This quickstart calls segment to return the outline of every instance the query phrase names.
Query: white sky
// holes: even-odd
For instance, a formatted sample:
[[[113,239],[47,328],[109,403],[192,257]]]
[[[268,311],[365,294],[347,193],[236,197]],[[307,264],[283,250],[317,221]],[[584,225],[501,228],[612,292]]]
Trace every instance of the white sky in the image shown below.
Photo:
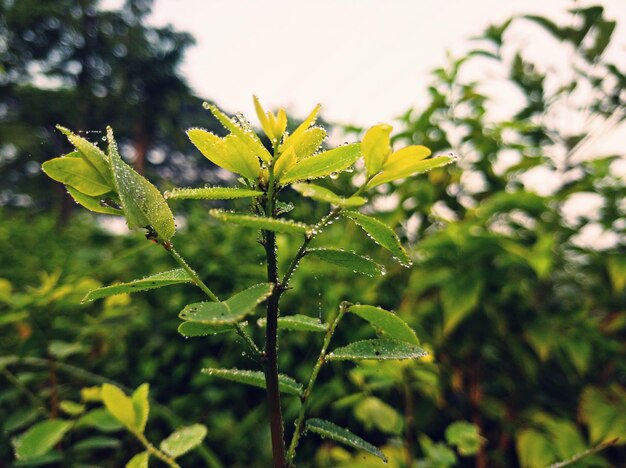
[[[198,42],[187,54],[182,71],[198,94],[214,100],[228,112],[242,112],[256,124],[251,95],[257,94],[266,108],[286,107],[294,116],[302,117],[319,101],[323,106],[322,115],[331,122],[352,123],[368,126],[382,121],[389,121],[424,99],[430,70],[445,63],[447,51],[460,54],[472,47],[467,39],[482,32],[490,24],[499,23],[514,14],[530,13],[544,15],[557,20],[567,20],[566,10],[574,6],[572,0],[319,0],[315,1],[287,0],[212,0],[156,0],[150,23],[157,25],[172,24],[178,29],[192,33]],[[611,53],[614,58],[621,53],[623,64],[626,60],[626,0],[605,0],[597,2],[581,1],[579,5],[603,3],[609,17],[619,20]]]

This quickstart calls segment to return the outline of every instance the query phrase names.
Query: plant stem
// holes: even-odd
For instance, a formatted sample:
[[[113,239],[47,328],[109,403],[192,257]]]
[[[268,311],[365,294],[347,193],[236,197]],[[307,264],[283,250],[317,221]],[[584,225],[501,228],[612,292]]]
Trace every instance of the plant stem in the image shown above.
[[[282,292],[281,286],[278,281],[277,255],[276,248],[276,240],[274,231],[263,231],[267,265],[267,280],[274,285],[272,293],[267,301],[267,317],[266,336],[264,354],[264,366],[267,394],[273,457],[275,468],[285,468],[285,455],[284,432],[278,377],[277,346],[277,334],[280,296]],[[274,209],[275,203],[273,166],[269,166],[269,180],[265,213],[266,217],[274,217]]]
[[[298,416],[295,424],[295,428],[287,454],[288,466],[293,466],[292,464],[295,453],[303,428],[303,424],[306,411],[306,403],[311,393],[320,370],[325,361],[326,353],[328,347],[337,327],[343,316],[348,309],[350,304],[346,302],[341,302],[339,313],[327,331],[324,340],[319,356],[314,366],[307,386],[301,398],[301,404]]]
[[[218,298],[199,277],[195,271],[190,267],[182,256],[176,251],[171,243],[163,243],[162,245],[183,268],[187,273],[197,287],[199,287],[208,297],[214,301],[219,302]],[[235,330],[244,341],[257,361],[261,360],[262,353],[250,336],[246,333],[244,327],[239,323],[235,323],[234,326]]]
[[[150,443],[147,439],[143,433],[137,432],[132,432],[144,446],[147,452],[159,459],[165,463],[169,466],[173,468],[180,468],[180,464],[179,466],[174,459],[170,457]]]

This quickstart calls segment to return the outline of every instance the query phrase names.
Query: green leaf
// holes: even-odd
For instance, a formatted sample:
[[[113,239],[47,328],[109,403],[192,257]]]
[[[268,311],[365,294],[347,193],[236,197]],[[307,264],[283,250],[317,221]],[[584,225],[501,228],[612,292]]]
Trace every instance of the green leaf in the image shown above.
[[[164,272],[162,272],[139,279],[129,282],[100,288],[90,291],[82,300],[82,302],[91,301],[109,296],[144,291],[161,287],[180,283],[191,282],[190,278],[184,269],[180,268]]]
[[[395,314],[384,309],[368,305],[352,305],[348,311],[362,318],[370,323],[374,328],[383,332],[390,338],[407,342],[411,344],[418,345],[419,341],[414,331],[409,327],[407,323]]]
[[[5,434],[8,434],[30,425],[40,416],[40,408],[25,407],[27,408],[20,408],[8,415],[7,415],[2,424],[2,429]]]
[[[374,397],[365,397],[354,406],[354,414],[357,420],[359,420],[368,431],[374,428],[376,428],[385,433],[398,435],[402,430],[402,417],[395,409],[378,398]]]
[[[112,191],[113,187],[107,181],[97,170],[82,158],[65,156],[46,161],[42,164],[42,168],[49,177],[59,182],[72,187],[88,196],[98,196]]]
[[[351,270],[355,273],[360,273],[369,276],[375,276],[384,275],[385,271],[384,267],[376,263],[370,259],[352,252],[335,249],[316,248],[314,249],[307,249],[307,255],[312,255],[322,260]]]
[[[62,439],[65,434],[71,427],[73,423],[70,421],[56,419],[54,420],[48,420],[38,423],[30,428],[28,431],[13,439],[12,441],[17,459],[27,461],[42,456],[48,452]]]
[[[72,444],[72,450],[77,452],[84,451],[90,451],[106,449],[114,449],[120,447],[120,442],[116,438],[105,436],[94,436],[80,441]]]
[[[235,199],[240,198],[257,197],[263,195],[263,192],[254,190],[231,187],[206,187],[204,188],[177,188],[164,193],[164,198],[169,200],[184,199],[197,199],[218,200]]]
[[[612,255],[608,257],[607,264],[607,268],[613,289],[614,293],[619,293],[626,289],[626,256],[622,255]]]
[[[289,220],[262,217],[250,215],[239,214],[213,209],[208,212],[212,216],[223,221],[231,222],[243,226],[283,233],[304,234],[311,228],[305,224]]]
[[[295,314],[297,315],[282,316],[278,318],[278,329],[281,330],[299,331],[310,332],[325,332],[328,328],[328,324],[322,322],[317,318],[310,317],[305,315]],[[261,318],[256,322],[261,327],[266,327],[266,318]]]
[[[122,210],[107,206],[103,205],[101,198],[92,197],[84,194],[73,188],[74,187],[67,186],[66,188],[68,192],[77,203],[91,211],[98,213],[105,214],[120,215],[124,215]]]
[[[223,139],[206,130],[198,128],[192,128],[187,131],[187,135],[194,146],[210,161],[216,165],[234,173],[239,173],[237,166],[230,161],[223,145]]]
[[[59,407],[64,413],[70,416],[76,416],[82,414],[86,409],[85,405],[75,402],[67,400],[60,401]]]
[[[73,133],[69,130],[61,126],[57,125],[57,129],[66,135],[71,144],[74,146],[87,162],[97,170],[112,187],[113,184],[113,177],[106,154],[94,144],[83,138]]]
[[[149,416],[149,403],[148,399],[149,387],[149,383],[144,383],[135,390],[131,397],[134,410],[136,416],[134,426],[139,432],[143,433]]]
[[[199,424],[195,424],[190,426],[184,427],[176,431],[161,442],[160,449],[172,458],[176,458],[188,452],[199,445],[205,437],[208,432],[206,426]]]
[[[517,435],[516,445],[521,467],[530,468],[540,466],[546,466],[555,461],[556,457],[552,446],[548,438],[541,433],[532,429],[521,429]]]
[[[90,411],[83,415],[77,422],[77,427],[81,427],[85,426],[89,427],[93,427],[103,432],[115,432],[120,430],[124,427],[119,420],[112,415],[109,411],[104,408],[97,408]]]
[[[148,468],[149,454],[147,451],[145,451],[135,455],[125,466],[127,468]]]
[[[329,421],[314,418],[314,419],[307,419],[305,426],[307,430],[318,434],[324,438],[328,438],[359,450],[362,450],[379,458],[386,463],[387,459],[383,453],[376,447],[346,429],[340,427]]]
[[[298,160],[304,159],[310,157],[320,146],[326,138],[326,130],[320,127],[315,127],[308,129],[302,133],[301,137],[296,140],[293,144],[293,148]]]
[[[407,267],[411,265],[411,260],[404,248],[402,246],[399,239],[395,233],[390,227],[376,219],[358,212],[352,211],[346,211],[341,213],[345,217],[350,219],[359,226],[378,244],[392,253],[393,257],[402,265]]]
[[[433,169],[445,166],[455,161],[454,156],[439,156],[430,159],[422,160],[411,160],[409,159],[387,166],[366,185],[369,189],[385,183],[409,177],[418,174],[424,173]]]
[[[477,426],[465,421],[457,421],[446,427],[445,434],[446,440],[451,446],[456,446],[460,454],[464,456],[473,455],[477,453],[482,442]]]
[[[191,322],[184,322],[179,325],[178,330],[179,334],[185,337],[196,337],[205,336],[234,331],[233,325],[231,323],[223,324],[211,324]]]
[[[123,161],[118,152],[112,131],[109,127],[106,134],[109,141],[109,157],[115,184],[128,225],[130,229],[151,226],[161,239],[169,241],[175,232],[175,226],[172,212],[157,188]]]
[[[216,106],[205,103],[202,105],[211,112],[225,128],[231,131],[232,135],[236,137],[254,154],[263,160],[268,163],[272,161],[272,156],[263,145],[254,132],[248,129],[243,128],[225,114],[219,110]]]
[[[229,135],[223,139],[221,144],[223,148],[224,155],[236,170],[234,171],[240,174],[244,177],[253,180],[257,180],[261,172],[261,168],[259,160],[255,153],[246,146],[247,145],[234,135]]]
[[[342,171],[354,164],[360,155],[360,144],[354,143],[323,152],[302,160],[297,163],[285,173],[281,181],[282,184],[287,184],[299,180],[312,179],[324,177],[334,173]]]
[[[364,204],[368,201],[362,197],[356,196],[345,198],[338,195],[326,188],[311,184],[305,183],[294,183],[291,187],[302,195],[320,201],[343,207],[357,207]]]
[[[224,302],[206,302],[196,303],[188,305],[180,312],[179,317],[184,320],[191,322],[213,325],[233,324],[241,320],[254,311],[255,306],[264,300],[272,293],[273,285],[268,283],[262,283],[253,286],[245,290],[234,295]]]
[[[236,369],[205,368],[201,371],[208,375],[232,381],[265,389],[266,387],[265,374],[261,371],[256,371]],[[279,377],[279,388],[280,392],[294,395],[301,396],[303,391],[303,386],[292,378],[281,374]]]
[[[390,360],[413,359],[418,359],[428,354],[421,348],[403,341],[396,340],[389,338],[382,338],[380,339],[375,339],[358,341],[337,349],[327,355],[327,360],[352,360],[356,361],[361,360]]]
[[[598,443],[607,442],[616,438],[621,439],[621,443],[626,442],[626,391],[618,385],[615,384],[606,389],[601,389],[593,387],[587,387],[583,390],[580,403],[580,411],[581,419],[588,424],[591,443]]]
[[[137,417],[132,400],[120,389],[113,385],[106,383],[102,385],[102,400],[107,410],[126,427],[132,430],[135,426],[136,417]]]
[[[363,138],[361,145],[363,155],[368,176],[376,175],[382,169],[383,165],[390,154],[392,150],[390,140],[390,135],[393,128],[389,125],[381,124],[372,127],[368,129]]]
[[[483,281],[479,275],[460,275],[459,277],[444,284],[441,290],[441,298],[444,314],[444,325],[443,330],[445,335],[452,332],[460,322],[478,306],[484,285]]]

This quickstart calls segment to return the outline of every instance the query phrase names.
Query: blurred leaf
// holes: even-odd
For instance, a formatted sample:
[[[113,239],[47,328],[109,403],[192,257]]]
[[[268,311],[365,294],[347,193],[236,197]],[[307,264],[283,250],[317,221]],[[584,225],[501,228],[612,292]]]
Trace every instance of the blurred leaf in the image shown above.
[[[148,468],[149,452],[145,451],[135,455],[125,466],[127,468]]]
[[[620,445],[626,443],[626,391],[616,383],[607,389],[603,390],[593,387],[586,387],[582,393],[580,403],[580,411],[581,419],[588,424],[591,442],[595,444],[609,441],[618,437]]]
[[[618,293],[623,292],[626,287],[626,255],[613,255],[608,257],[607,264],[607,268],[611,282],[614,292]]]
[[[41,414],[41,410],[38,408],[27,407],[18,409],[7,416],[3,422],[2,429],[5,434],[11,433],[33,423]]]
[[[342,207],[358,207],[368,202],[365,198],[356,196],[345,198],[338,195],[326,188],[312,184],[304,183],[294,183],[291,187],[303,196],[312,198],[319,201]]]
[[[286,172],[281,181],[282,184],[288,184],[300,180],[320,178],[342,171],[346,169],[356,162],[360,155],[360,144],[353,143],[320,153],[302,160],[297,163],[290,169]]]
[[[64,413],[70,416],[76,416],[85,412],[86,406],[83,404],[67,400],[60,401],[59,407]]]
[[[72,450],[77,452],[84,451],[93,451],[107,449],[115,449],[121,446],[120,441],[114,438],[105,436],[96,436],[81,440],[77,442],[72,445]]]
[[[187,321],[212,325],[233,324],[241,320],[247,315],[253,312],[256,305],[265,300],[272,293],[273,285],[266,283],[262,283],[253,286],[245,290],[234,295],[224,302],[206,302],[196,303],[188,305],[180,312],[179,317]]]
[[[324,438],[328,438],[335,441],[343,444],[366,452],[376,456],[386,463],[387,459],[383,453],[379,449],[346,429],[340,427],[331,422],[320,419],[308,419],[305,424],[306,430],[316,433]]]
[[[399,434],[402,429],[402,418],[396,410],[378,398],[374,397],[366,397],[357,404],[354,409],[354,416],[364,425],[365,429],[370,430],[376,428],[385,433],[390,434]]]
[[[215,209],[209,211],[210,215],[220,220],[248,227],[259,229],[285,233],[298,234],[303,234],[308,231],[309,226],[299,222],[288,220],[232,213]]]
[[[144,383],[137,388],[133,393],[131,398],[135,414],[135,419],[134,426],[140,433],[144,432],[147,422],[149,414],[149,403],[148,399],[149,387],[149,383]]]
[[[556,459],[553,448],[549,440],[541,433],[532,429],[523,429],[517,433],[516,447],[522,468],[533,468],[539,466],[545,466],[557,460]]]
[[[210,376],[232,381],[265,389],[266,387],[265,374],[261,371],[257,371],[234,369],[204,368],[202,372]],[[294,395],[301,396],[303,391],[303,386],[292,378],[281,374],[279,377],[279,388],[281,392]]]
[[[85,346],[80,343],[70,343],[58,340],[52,340],[48,346],[48,350],[51,355],[56,357],[60,359],[64,359],[69,356],[86,351]]]
[[[231,187],[207,187],[203,188],[175,188],[171,191],[165,192],[164,197],[169,200],[189,199],[225,200],[230,199],[256,197],[263,195],[263,192],[254,190]]]
[[[327,355],[327,360],[387,360],[418,359],[428,354],[421,348],[403,341],[386,338],[382,339],[373,339],[354,342],[344,347],[337,348]]]
[[[36,424],[27,431],[12,440],[15,452],[15,455],[18,460],[30,460],[36,458],[45,454],[49,451],[62,439],[65,434],[71,427],[73,423],[69,421],[60,420],[47,420]]]
[[[396,315],[384,309],[369,305],[353,305],[348,309],[350,313],[357,315],[370,323],[376,330],[384,332],[388,337],[397,340],[407,342],[414,345],[418,345],[419,341],[414,331],[408,326],[406,322]]]
[[[328,328],[328,323],[323,323],[317,318],[310,317],[305,315],[296,314],[294,315],[282,316],[278,318],[278,329],[281,330],[300,331],[309,332],[325,332]],[[267,318],[260,318],[256,323],[261,327],[266,327]]]
[[[143,291],[180,283],[191,282],[191,279],[184,269],[180,268],[164,272],[162,272],[139,279],[129,282],[100,288],[89,292],[82,300],[82,302],[91,301],[109,296]]]
[[[394,259],[404,266],[409,266],[411,261],[408,255],[402,246],[399,239],[395,233],[390,227],[376,219],[358,212],[352,211],[343,211],[342,216],[349,218],[359,226],[378,244],[392,253]]]
[[[160,449],[172,458],[176,458],[186,453],[201,444],[207,433],[207,427],[201,424],[195,424],[180,429],[173,433],[161,442]]]
[[[353,273],[360,273],[369,276],[378,276],[385,273],[384,267],[376,263],[370,259],[352,252],[335,249],[321,248],[306,249],[307,255],[312,255],[326,262],[352,270]]]
[[[456,446],[460,454],[464,456],[475,455],[478,451],[480,447],[482,439],[479,433],[478,427],[468,422],[462,421],[456,421],[447,427],[445,433],[446,441],[451,445]]]
[[[103,432],[115,432],[124,428],[123,424],[108,411],[104,408],[98,408],[91,410],[79,418],[77,422],[77,427],[87,426],[89,427],[93,427]]]
[[[132,400],[120,389],[113,385],[106,383],[102,385],[102,400],[107,410],[126,427],[132,431],[135,427],[135,422],[137,417]]]
[[[441,290],[441,298],[444,314],[444,323],[443,330],[446,335],[453,331],[460,322],[477,307],[481,297],[484,285],[483,278],[479,275],[470,275],[464,274],[444,284]]]

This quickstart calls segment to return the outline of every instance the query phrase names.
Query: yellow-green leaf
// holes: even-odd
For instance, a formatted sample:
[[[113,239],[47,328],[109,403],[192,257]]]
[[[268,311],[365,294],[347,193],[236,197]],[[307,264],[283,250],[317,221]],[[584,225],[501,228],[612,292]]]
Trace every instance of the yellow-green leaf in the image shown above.
[[[281,183],[285,184],[300,180],[313,179],[327,176],[331,174],[345,170],[356,162],[360,155],[360,144],[355,143],[342,146],[307,158],[300,161],[289,170],[285,174]]]
[[[146,450],[132,457],[130,461],[125,465],[125,468],[148,468],[149,454]]]
[[[221,124],[243,143],[247,146],[252,153],[268,163],[272,161],[272,156],[263,145],[256,135],[251,130],[242,128],[239,124],[234,121],[221,111],[215,106],[204,102],[204,107],[211,111]]]
[[[286,138],[282,146],[285,148],[296,144],[306,130],[315,123],[318,113],[322,105],[318,104],[314,108],[304,121],[299,125],[293,133]]]
[[[12,440],[17,460],[25,461],[33,459],[44,455],[52,449],[62,438],[68,430],[72,427],[73,423],[70,421],[56,419],[54,420],[48,420],[38,423],[30,428],[27,432],[17,437]]]
[[[306,183],[294,183],[291,187],[305,197],[309,197],[319,201],[342,207],[358,207],[368,202],[365,198],[357,196],[346,198],[340,196],[328,189],[317,185]]]
[[[67,191],[77,203],[93,212],[104,214],[118,215],[122,215],[124,214],[122,210],[109,206],[103,204],[100,198],[88,196],[69,186],[67,186]],[[111,199],[114,204],[115,202]]]
[[[149,416],[149,403],[148,399],[149,387],[149,383],[144,383],[137,388],[133,393],[131,398],[135,414],[135,421],[134,426],[139,432],[143,433]]]
[[[109,143],[109,158],[114,178],[117,193],[118,193],[129,228],[144,228],[150,225],[158,235],[160,239],[169,241],[175,232],[175,225],[172,212],[157,188],[123,161],[117,150],[117,145],[114,139],[112,130],[108,127],[107,136]]]
[[[105,178],[91,165],[82,158],[72,157],[60,157],[44,162],[41,167],[49,177],[59,182],[74,188],[85,195],[92,196],[102,195],[113,190],[113,186],[109,184]]]
[[[281,153],[274,163],[274,175],[276,180],[280,181],[285,173],[289,170],[296,164],[298,159],[295,152],[294,148],[290,147]]]
[[[199,424],[195,424],[190,426],[184,427],[176,431],[161,442],[160,449],[172,458],[176,458],[188,452],[199,445],[205,437],[208,432],[206,426]]]
[[[176,188],[170,191],[164,192],[164,198],[169,200],[188,199],[224,200],[229,199],[256,197],[263,195],[263,192],[259,191],[235,187],[206,187],[202,188]]]
[[[432,169],[445,166],[453,162],[455,158],[451,156],[441,156],[430,159],[420,160],[403,159],[385,168],[368,183],[366,187],[371,188],[389,182],[426,172]]]
[[[180,268],[164,272],[162,272],[139,279],[127,283],[123,283],[96,289],[89,292],[82,300],[82,302],[92,301],[98,299],[114,295],[131,293],[153,289],[175,284],[187,282],[191,281],[190,277],[184,269]]]
[[[361,148],[368,176],[376,175],[382,168],[392,150],[390,140],[390,135],[392,130],[392,126],[385,124],[381,124],[371,127],[365,134],[361,144]]]
[[[86,160],[90,164],[102,175],[109,185],[113,185],[113,178],[106,154],[94,144],[83,138],[73,133],[69,130],[61,126],[57,125],[57,129],[62,132]]]
[[[107,410],[126,427],[132,430],[135,428],[136,414],[132,400],[120,389],[113,385],[106,383],[102,385],[102,400]]]
[[[249,179],[256,180],[261,172],[260,162],[258,158],[252,150],[238,137],[232,134],[223,139],[222,143],[224,150],[224,155],[235,169],[236,173],[240,174],[244,177]]]
[[[396,315],[384,309],[369,305],[355,305],[348,308],[350,312],[362,318],[367,321],[376,329],[382,332],[390,338],[418,345],[419,341],[414,331],[410,328],[406,322]]]
[[[250,227],[277,232],[299,234],[304,234],[309,230],[309,226],[302,223],[289,220],[262,217],[250,215],[246,215],[227,212],[220,210],[214,209],[209,211],[210,215],[218,219],[240,225]]]
[[[374,218],[355,211],[346,211],[341,213],[345,217],[350,219],[359,226],[377,243],[392,253],[393,257],[404,266],[410,266],[411,262],[410,258],[402,246],[399,239],[393,230],[389,226]]]
[[[299,160],[309,157],[318,150],[318,149],[326,138],[326,130],[320,127],[313,127],[303,132],[297,140],[291,142],[288,148],[293,148],[298,159]]]

